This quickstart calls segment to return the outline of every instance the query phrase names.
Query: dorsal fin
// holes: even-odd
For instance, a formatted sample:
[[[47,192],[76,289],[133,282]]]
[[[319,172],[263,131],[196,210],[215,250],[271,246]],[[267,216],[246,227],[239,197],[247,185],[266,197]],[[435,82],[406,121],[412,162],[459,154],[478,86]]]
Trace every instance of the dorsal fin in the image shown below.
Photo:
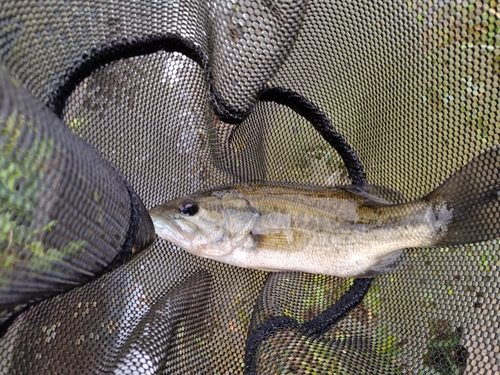
[[[396,203],[400,203],[405,201],[404,195],[402,193],[383,186],[374,185],[368,184],[362,185],[351,185],[341,186],[341,188],[351,193],[361,197],[367,201],[365,205],[369,206],[370,205],[382,206],[389,205]]]

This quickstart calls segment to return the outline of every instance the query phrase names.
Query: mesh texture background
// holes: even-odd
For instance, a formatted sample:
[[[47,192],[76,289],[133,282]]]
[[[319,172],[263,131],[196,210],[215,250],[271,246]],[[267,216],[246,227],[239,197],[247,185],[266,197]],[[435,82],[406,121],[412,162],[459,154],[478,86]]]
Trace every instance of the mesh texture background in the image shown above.
[[[130,2],[109,1],[97,3],[52,1],[1,2],[0,8],[0,61],[30,92],[58,116],[75,135],[82,137],[121,172],[148,209],[164,201],[195,191],[237,181],[287,181],[327,186],[351,183],[337,153],[301,115],[284,105],[257,100],[259,92],[266,87],[283,87],[299,93],[324,111],[362,160],[368,181],[403,192],[402,201],[424,196],[472,158],[499,142],[500,7],[496,2],[330,1]],[[304,325],[346,293],[353,280],[297,273],[270,274],[236,268],[196,257],[158,238],[155,244],[123,266],[79,288],[41,302],[19,316],[0,340],[0,372],[12,374],[41,373],[93,374],[98,373],[191,373],[228,374],[243,373],[246,338],[272,316],[286,316]],[[404,250],[397,271],[375,278],[362,302],[325,335],[308,336],[294,326],[279,331],[263,340],[255,354],[255,370],[263,374],[497,374],[500,370],[499,248],[496,240],[451,248]],[[66,174],[69,185],[56,195],[70,203],[75,201],[76,178]],[[82,162],[77,168],[85,173],[105,171],[96,164]],[[72,145],[64,144],[83,159],[84,143]],[[108,199],[112,203],[129,196],[125,188]],[[486,215],[496,226],[500,215],[493,209]],[[34,109],[33,117],[44,117],[26,98],[22,104]],[[80,222],[67,225],[73,230]]]

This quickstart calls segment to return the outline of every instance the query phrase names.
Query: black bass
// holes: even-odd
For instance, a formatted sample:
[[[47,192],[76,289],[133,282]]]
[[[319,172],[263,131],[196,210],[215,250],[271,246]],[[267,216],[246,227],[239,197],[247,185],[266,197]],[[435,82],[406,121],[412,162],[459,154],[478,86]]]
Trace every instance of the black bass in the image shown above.
[[[488,212],[499,212],[500,178],[500,152],[494,147],[475,158],[427,196],[409,203],[393,204],[381,197],[388,189],[370,185],[355,185],[330,188],[277,184],[244,184],[207,191],[174,200],[153,208],[150,212],[158,235],[193,254],[241,267],[270,271],[299,271],[343,277],[370,277],[391,271],[402,250],[411,247],[431,247],[450,246],[500,238],[500,220]]]

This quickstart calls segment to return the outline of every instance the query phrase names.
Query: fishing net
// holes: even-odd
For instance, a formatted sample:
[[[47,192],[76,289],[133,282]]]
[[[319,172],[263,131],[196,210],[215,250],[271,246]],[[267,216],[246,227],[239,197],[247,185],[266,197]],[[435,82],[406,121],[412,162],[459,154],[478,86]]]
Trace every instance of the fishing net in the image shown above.
[[[0,5],[0,311],[0,373],[11,374],[415,374],[498,374],[500,370],[500,251],[496,240],[452,247],[404,250],[393,272],[371,279],[348,279],[295,272],[270,273],[238,268],[194,256],[155,236],[146,209],[188,193],[236,182],[273,181],[329,186],[368,182],[402,192],[386,198],[397,204],[423,197],[472,159],[487,155],[491,169],[474,169],[468,182],[478,187],[494,183],[500,160],[499,152],[483,153],[499,144],[500,5],[495,1],[242,1],[38,1],[3,1]],[[477,231],[498,231],[500,219],[498,203],[478,215]]]

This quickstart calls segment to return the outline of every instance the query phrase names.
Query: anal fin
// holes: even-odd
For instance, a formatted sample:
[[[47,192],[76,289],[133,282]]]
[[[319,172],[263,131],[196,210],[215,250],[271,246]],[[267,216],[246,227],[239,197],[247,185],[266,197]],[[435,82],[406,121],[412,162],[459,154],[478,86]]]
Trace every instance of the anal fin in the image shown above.
[[[385,274],[394,271],[399,265],[395,263],[399,258],[403,250],[399,250],[383,257],[380,257],[379,262],[377,263],[364,273],[356,276],[356,278],[369,278]]]

